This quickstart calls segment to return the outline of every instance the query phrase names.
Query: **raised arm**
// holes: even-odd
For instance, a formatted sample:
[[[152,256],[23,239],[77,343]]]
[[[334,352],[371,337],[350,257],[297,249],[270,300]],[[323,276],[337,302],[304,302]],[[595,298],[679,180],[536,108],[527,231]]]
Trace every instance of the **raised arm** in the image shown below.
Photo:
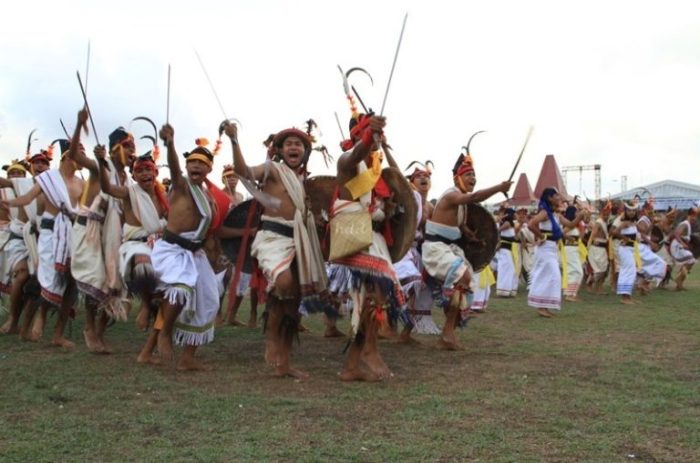
[[[231,143],[232,149],[234,170],[237,175],[241,178],[258,181],[262,180],[264,175],[264,165],[249,167],[246,163],[239,145],[237,137],[237,128],[236,124],[226,120],[223,124],[224,133],[229,137]]]
[[[107,169],[107,164],[105,160],[106,156],[106,150],[104,146],[100,145],[94,148],[94,153],[97,159],[99,159],[99,181],[101,190],[105,193],[116,198],[125,199],[129,197],[128,189],[126,186],[116,185],[110,182],[109,173]]]
[[[375,145],[374,134],[382,135],[382,131],[386,124],[385,117],[371,116],[368,122],[368,127],[366,127],[360,136],[360,140],[355,146],[352,152],[347,156],[342,156],[338,161],[339,169],[350,169],[364,160]]]
[[[85,108],[78,112],[77,121],[73,136],[71,139],[68,157],[74,161],[80,166],[88,169],[91,175],[98,176],[98,167],[96,162],[85,155],[84,151],[80,149],[80,142],[81,130],[85,128],[88,117],[88,112]]]
[[[27,193],[23,195],[10,200],[4,200],[0,201],[3,205],[11,207],[18,207],[25,206],[29,204],[42,193],[41,187],[35,183],[32,187]]]
[[[580,221],[586,219],[587,215],[587,211],[581,209],[574,218],[574,219],[570,221],[563,216],[564,215],[559,214],[559,220],[561,224],[570,229],[576,228]]]
[[[400,171],[400,169],[393,156],[391,153],[391,148],[383,139],[382,142],[382,146],[383,150],[386,155],[386,159],[389,166],[389,167],[393,167],[399,169]]]
[[[174,143],[174,129],[169,123],[162,126],[160,132],[160,136],[167,148],[167,161],[171,177],[171,187],[183,188],[184,182],[184,177],[183,177]]]

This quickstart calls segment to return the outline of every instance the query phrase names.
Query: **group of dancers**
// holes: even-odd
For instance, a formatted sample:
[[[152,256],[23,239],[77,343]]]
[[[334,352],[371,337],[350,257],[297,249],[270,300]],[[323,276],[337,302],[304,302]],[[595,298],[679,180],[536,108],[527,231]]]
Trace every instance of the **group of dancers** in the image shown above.
[[[175,361],[174,343],[183,347],[175,366],[181,370],[208,369],[196,355],[198,347],[212,342],[221,318],[234,324],[243,295],[251,292],[251,327],[257,326],[257,302],[263,303],[264,358],[277,376],[307,377],[290,364],[292,345],[301,329],[301,315],[324,311],[328,336],[342,335],[335,325],[340,312],[351,320],[346,360],[338,376],[343,380],[382,380],[392,375],[378,350],[378,339],[390,336],[407,343],[414,343],[413,332],[438,335],[438,346],[450,350],[461,349],[455,330],[487,309],[492,285],[498,297],[514,297],[523,276],[528,286],[528,303],[546,318],[561,308],[561,298],[575,302],[581,283],[598,293],[608,272],[623,302],[630,303],[635,287],[644,293],[668,278],[670,265],[677,265],[676,283],[679,290],[694,261],[689,245],[695,209],[675,229],[669,213],[658,218],[647,205],[626,204],[618,214],[606,203],[595,220],[587,208],[569,204],[553,187],[544,190],[537,211],[502,209],[496,219],[500,241],[492,263],[476,270],[465,255],[465,246],[485,246],[466,224],[469,205],[478,204],[512,187],[509,180],[478,191],[472,155],[461,153],[453,169],[454,184],[435,201],[429,201],[431,165],[419,163],[406,175],[417,208],[413,245],[403,257],[393,262],[389,249],[393,240],[389,221],[402,211],[395,201],[397,193],[382,175],[382,166],[399,169],[385,138],[386,118],[359,112],[351,105],[350,135],[337,162],[336,187],[324,218],[310,210],[304,181],[314,141],[310,133],[294,128],[279,131],[266,141],[266,161],[251,166],[238,143],[238,126],[224,120],[213,150],[203,137],[182,158],[177,154],[174,128],[166,123],[158,132],[166,151],[169,180],[167,188],[157,180],[159,147],[137,157],[134,137],[121,126],[109,135],[109,146],[98,145],[89,157],[80,141],[90,113],[80,109],[72,138],[60,141],[58,167],[52,168],[52,146],[6,165],[7,179],[1,179],[0,289],[9,295],[10,312],[2,330],[29,342],[41,339],[50,310],[57,313],[51,343],[71,350],[75,344],[64,336],[66,324],[80,306],[84,307],[86,348],[97,354],[110,353],[105,338],[109,324],[127,320],[134,299],[139,301],[136,325],[149,333],[136,361],[146,364],[170,363]],[[235,187],[240,179],[263,211],[257,227],[227,227],[225,218],[244,199]],[[255,269],[245,274],[221,254],[221,240],[248,239]],[[208,177],[224,143],[230,145],[232,156],[218,188]],[[368,239],[359,241],[348,221],[367,221]],[[669,246],[651,240],[651,226],[662,226]],[[431,315],[435,305],[444,309],[444,325],[438,329]],[[221,308],[227,287],[229,305]]]

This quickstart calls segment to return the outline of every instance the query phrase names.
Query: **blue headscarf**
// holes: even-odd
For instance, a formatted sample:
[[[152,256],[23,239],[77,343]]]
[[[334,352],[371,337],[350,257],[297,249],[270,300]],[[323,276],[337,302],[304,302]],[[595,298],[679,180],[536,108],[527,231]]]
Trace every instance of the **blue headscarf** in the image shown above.
[[[547,214],[549,220],[552,226],[552,234],[553,238],[557,241],[563,238],[563,234],[562,230],[554,216],[554,213],[548,201],[556,194],[558,194],[558,192],[555,188],[549,187],[545,188],[541,196],[538,207],[545,210]]]

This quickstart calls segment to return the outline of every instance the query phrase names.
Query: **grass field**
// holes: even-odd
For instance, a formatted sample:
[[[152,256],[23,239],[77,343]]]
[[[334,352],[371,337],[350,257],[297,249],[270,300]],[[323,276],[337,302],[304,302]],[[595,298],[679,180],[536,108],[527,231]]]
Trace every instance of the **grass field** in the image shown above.
[[[322,338],[322,320],[316,316],[304,322],[313,331],[301,334],[301,344],[295,347],[295,364],[313,375],[306,382],[273,378],[262,360],[263,345],[260,330],[226,327],[217,331],[215,342],[201,350],[202,359],[215,370],[202,373],[179,373],[170,368],[137,365],[134,360],[145,338],[132,323],[115,325],[107,334],[115,353],[109,356],[93,356],[82,346],[82,316],[72,324],[72,338],[80,343],[75,352],[62,352],[43,341],[38,344],[20,343],[16,336],[0,336],[1,391],[0,410],[0,461],[464,461],[501,462],[700,462],[700,280],[694,271],[685,293],[657,290],[634,306],[622,306],[614,296],[594,297],[584,293],[582,303],[566,303],[560,316],[548,321],[526,308],[524,291],[514,300],[492,299],[490,309],[460,334],[464,352],[437,351],[434,337],[421,336],[422,346],[411,347],[383,341],[380,348],[396,376],[382,383],[341,383],[336,376],[343,361],[344,340]]]

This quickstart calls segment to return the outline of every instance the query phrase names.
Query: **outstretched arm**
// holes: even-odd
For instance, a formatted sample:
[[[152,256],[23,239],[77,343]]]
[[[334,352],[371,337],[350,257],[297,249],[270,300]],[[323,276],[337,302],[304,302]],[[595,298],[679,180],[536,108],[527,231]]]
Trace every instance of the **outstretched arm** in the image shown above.
[[[19,207],[28,205],[33,200],[40,195],[42,191],[39,184],[34,184],[30,190],[25,194],[10,200],[4,200],[0,201],[4,206],[15,207]]]
[[[472,203],[478,203],[483,201],[500,192],[507,192],[510,188],[513,182],[511,181],[505,181],[492,187],[477,191],[473,193],[457,193],[445,196],[451,205],[460,205]]]
[[[90,159],[85,155],[84,151],[80,149],[80,142],[81,130],[85,128],[88,117],[88,110],[83,109],[78,112],[77,121],[73,136],[71,140],[68,156],[80,166],[88,169],[91,176],[98,176],[98,167],[96,162]]]
[[[577,227],[580,221],[586,218],[587,212],[584,210],[580,210],[574,218],[574,219],[570,221],[560,214],[559,216],[559,220],[561,224],[570,229],[573,229]]]

